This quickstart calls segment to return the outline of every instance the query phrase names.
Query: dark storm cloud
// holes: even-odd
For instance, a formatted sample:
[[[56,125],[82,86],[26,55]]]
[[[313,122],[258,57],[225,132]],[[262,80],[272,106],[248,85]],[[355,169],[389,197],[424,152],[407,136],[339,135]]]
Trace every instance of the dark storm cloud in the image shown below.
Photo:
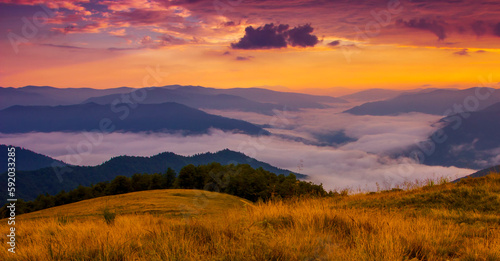
[[[313,29],[310,24],[307,24],[289,29],[289,24],[283,24],[275,25],[272,23],[256,28],[256,29],[250,26],[245,29],[245,35],[236,43],[232,43],[231,46],[234,49],[261,49],[282,48],[286,48],[289,44],[293,46],[298,46],[302,47],[315,46],[318,42],[318,36],[312,35]]]
[[[259,49],[282,48],[287,47],[286,37],[286,33],[289,27],[288,25],[281,24],[276,26],[272,23],[256,28],[256,29],[250,26],[245,29],[245,36],[239,40],[239,42],[230,44],[233,49]]]
[[[293,46],[302,46],[300,47],[314,46],[318,43],[318,39],[317,36],[311,34],[314,30],[309,23],[305,25],[296,27],[292,29],[287,32],[288,38],[288,42]]]
[[[425,19],[413,19],[408,21],[398,20],[398,24],[405,26],[405,27],[429,31],[433,33],[437,36],[439,40],[443,40],[447,38],[446,33],[444,26],[441,22],[433,21],[429,21]]]

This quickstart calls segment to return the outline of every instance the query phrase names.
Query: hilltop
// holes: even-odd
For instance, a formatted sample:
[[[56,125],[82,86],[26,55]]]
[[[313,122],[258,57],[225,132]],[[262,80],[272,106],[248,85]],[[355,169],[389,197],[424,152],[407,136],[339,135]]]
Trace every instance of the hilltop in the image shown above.
[[[134,192],[123,194],[107,196],[86,200],[20,215],[19,218],[23,220],[38,219],[48,219],[56,217],[63,217],[67,219],[76,219],[99,218],[105,208],[111,209],[115,214],[122,215],[134,214],[136,215],[149,214],[160,215],[170,217],[179,217],[205,215],[217,215],[228,209],[235,209],[242,208],[246,205],[253,203],[241,198],[227,194],[200,190],[180,189],[165,189],[163,190],[153,190]]]
[[[408,183],[398,189],[349,196],[344,192],[327,197],[305,197],[286,200],[273,200],[252,204],[230,196],[196,190],[169,191],[159,190],[126,194],[89,200],[19,216],[22,221],[16,227],[27,240],[19,240],[19,252],[14,255],[7,255],[5,248],[0,248],[0,255],[9,260],[255,260],[500,260],[500,174],[493,174],[480,178],[468,178],[456,183],[448,183],[442,179],[440,185],[431,180],[420,183]],[[5,229],[7,223],[2,221],[0,228]],[[4,244],[6,239],[1,237],[0,243]],[[193,216],[186,209],[193,210]]]

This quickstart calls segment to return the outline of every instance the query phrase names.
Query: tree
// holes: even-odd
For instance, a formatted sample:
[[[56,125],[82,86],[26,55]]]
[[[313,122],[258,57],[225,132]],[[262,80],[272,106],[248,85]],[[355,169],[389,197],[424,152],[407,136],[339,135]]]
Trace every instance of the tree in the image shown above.
[[[179,173],[178,180],[178,186],[181,188],[188,189],[195,188],[195,184],[196,168],[193,164],[191,164],[184,167],[183,167]]]
[[[127,193],[133,191],[132,183],[130,178],[123,176],[118,176],[107,186],[106,193],[107,195],[111,195]]]
[[[176,173],[173,169],[169,167],[166,172],[162,175],[161,187],[165,189],[174,187],[173,186],[176,178]]]

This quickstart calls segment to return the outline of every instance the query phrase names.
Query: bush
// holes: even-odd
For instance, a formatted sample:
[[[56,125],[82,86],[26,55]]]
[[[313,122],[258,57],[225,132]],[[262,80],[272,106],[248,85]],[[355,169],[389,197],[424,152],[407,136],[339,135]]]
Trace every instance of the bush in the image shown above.
[[[103,216],[105,221],[108,225],[113,224],[116,216],[116,213],[111,212],[108,208],[107,206],[103,211]]]

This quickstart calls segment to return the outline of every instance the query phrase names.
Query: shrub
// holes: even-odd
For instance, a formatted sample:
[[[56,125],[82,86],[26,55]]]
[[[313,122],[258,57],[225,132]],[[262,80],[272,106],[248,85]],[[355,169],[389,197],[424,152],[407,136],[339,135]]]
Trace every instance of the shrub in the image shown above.
[[[107,206],[103,211],[103,216],[105,221],[108,225],[113,224],[116,216],[116,213],[111,212],[108,208]]]

